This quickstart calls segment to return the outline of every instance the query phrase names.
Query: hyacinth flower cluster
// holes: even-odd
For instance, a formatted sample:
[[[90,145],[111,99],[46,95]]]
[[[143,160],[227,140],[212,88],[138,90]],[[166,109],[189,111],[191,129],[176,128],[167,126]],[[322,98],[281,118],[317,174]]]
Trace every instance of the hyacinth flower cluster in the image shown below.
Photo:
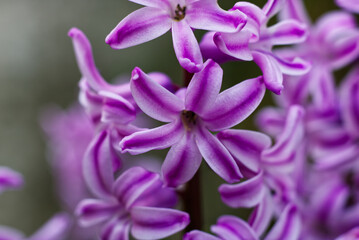
[[[339,10],[322,15],[315,23],[310,18],[302,0],[268,0],[263,7],[244,1],[238,1],[228,10],[222,9],[216,0],[130,0],[142,6],[120,21],[104,41],[113,48],[119,50],[138,45],[157,38],[171,30],[174,52],[185,73],[182,86],[177,86],[165,73],[155,72],[145,73],[139,65],[133,67],[131,76],[119,82],[106,81],[96,67],[90,42],[81,30],[72,27],[68,34],[72,41],[80,74],[78,102],[69,110],[50,109],[42,116],[42,126],[49,139],[49,158],[55,178],[58,195],[65,212],[55,216],[30,238],[10,228],[0,226],[0,239],[8,240],[29,239],[35,240],[86,239],[116,240],[137,239],[165,239],[174,235],[187,240],[284,240],[291,239],[318,240],[333,239],[342,240],[359,239],[359,33],[354,14],[359,12],[357,1],[336,0]],[[201,182],[199,172],[205,163],[223,181],[217,190],[214,186],[205,186],[221,198],[223,204],[233,209],[233,214],[222,214],[216,222],[206,223],[211,229],[204,228],[201,219],[201,191],[206,183]],[[221,65],[229,61],[235,64],[245,61],[254,63],[261,70],[261,75],[247,80],[231,79],[237,83],[226,89],[222,87],[227,79]],[[0,191],[19,187],[23,181],[21,175],[5,167],[0,167]],[[244,129],[241,123],[254,114],[258,130]],[[333,72],[343,68],[351,69],[345,78],[337,80]],[[273,93],[274,106],[266,106],[263,100],[265,93]],[[148,154],[154,150],[167,151],[160,157],[154,158]],[[195,29],[208,31],[201,38],[195,37]],[[249,218],[237,214],[239,209],[249,211]],[[156,126],[152,120],[159,122]]]

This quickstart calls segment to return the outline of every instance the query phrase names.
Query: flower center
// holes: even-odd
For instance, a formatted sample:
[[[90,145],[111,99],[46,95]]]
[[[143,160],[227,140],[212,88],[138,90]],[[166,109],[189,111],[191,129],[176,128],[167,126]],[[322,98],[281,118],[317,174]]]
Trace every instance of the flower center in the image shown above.
[[[186,129],[187,130],[191,130],[196,124],[197,120],[197,116],[194,112],[190,111],[184,110],[181,113],[181,119],[183,124]]]
[[[178,3],[177,6],[178,7],[176,7],[174,19],[178,21],[182,20],[183,19],[184,19],[186,12],[186,6],[181,7]]]

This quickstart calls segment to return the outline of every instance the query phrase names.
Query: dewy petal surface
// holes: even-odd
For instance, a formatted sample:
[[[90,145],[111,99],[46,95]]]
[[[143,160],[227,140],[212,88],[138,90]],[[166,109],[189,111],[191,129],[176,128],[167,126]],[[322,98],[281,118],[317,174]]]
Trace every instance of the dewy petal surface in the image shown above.
[[[172,20],[168,12],[162,9],[155,8],[149,7],[145,7],[131,13],[118,24],[111,32],[106,38],[106,43],[110,45],[113,49],[122,49],[137,45],[154,39],[162,35],[167,32],[171,28],[171,24]]]
[[[199,128],[196,132],[196,142],[200,152],[207,163],[211,168],[215,172],[221,177],[229,183],[233,183],[239,181],[242,175],[235,161],[228,151],[219,140],[212,135],[207,129],[203,127],[199,127]]]
[[[194,75],[187,89],[186,93],[185,102],[185,106],[186,110],[190,110],[200,115],[202,115],[212,107],[220,91],[223,75],[223,71],[217,63],[212,60],[207,60],[202,70]]]
[[[195,136],[189,131],[184,134],[179,142],[172,146],[166,157],[162,166],[162,172],[163,178],[165,185],[172,187],[176,187],[188,181],[192,178],[199,168],[202,160],[202,156],[197,147],[194,137]]]
[[[261,101],[264,95],[265,91],[265,87],[262,81],[262,76],[254,79],[246,80],[226,90],[219,94],[211,110],[206,113],[202,118],[206,126],[212,131],[218,131],[226,129],[235,126],[246,118],[257,108]]]
[[[120,149],[124,152],[128,152],[131,154],[140,154],[151,150],[158,149],[164,149],[169,147],[179,141],[184,133],[184,129],[182,123],[180,119],[156,128],[148,130],[140,131],[133,134],[124,138],[120,143]]]
[[[184,109],[184,105],[182,100],[172,93],[157,83],[153,80],[139,68],[135,68],[132,73],[131,84],[131,88],[132,94],[137,104],[141,109],[145,113],[151,117],[157,120],[165,122],[169,122],[173,120],[178,118],[180,111]]]
[[[186,20],[192,28],[206,30],[210,31],[231,32],[235,32],[240,30],[246,23],[246,15],[241,12],[237,10],[231,11],[226,11],[220,8],[217,1],[209,0],[203,0],[199,1],[195,1],[188,6],[186,13]]]
[[[132,235],[136,238],[141,239],[159,239],[167,237],[184,229],[188,225],[189,221],[189,215],[186,213],[178,210],[161,208],[143,207],[134,207],[131,212],[131,217],[133,221],[133,225],[131,231]]]
[[[199,45],[191,28],[188,24],[185,19],[178,21],[172,21],[172,34],[174,50],[176,54],[178,60],[181,66],[189,72],[194,73],[199,71],[202,69],[203,65],[202,55],[200,50]]]

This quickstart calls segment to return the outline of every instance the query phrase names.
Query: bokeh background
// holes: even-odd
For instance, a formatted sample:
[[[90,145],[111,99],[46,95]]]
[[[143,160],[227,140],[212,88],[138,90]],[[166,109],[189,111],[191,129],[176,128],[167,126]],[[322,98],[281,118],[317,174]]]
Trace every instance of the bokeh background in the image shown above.
[[[28,234],[34,231],[56,212],[61,209],[56,197],[51,170],[46,157],[46,139],[39,124],[39,117],[45,109],[53,104],[66,109],[77,100],[78,86],[80,75],[76,64],[71,41],[67,34],[71,27],[76,26],[85,32],[92,44],[96,63],[104,78],[109,81],[121,75],[129,75],[134,66],[140,66],[145,72],[161,71],[169,75],[177,83],[181,83],[182,71],[178,64],[173,51],[170,33],[143,45],[123,50],[113,50],[103,41],[107,35],[120,20],[140,6],[125,0],[0,0],[0,165],[10,166],[25,175],[26,185],[19,191],[6,192],[0,196],[0,224],[17,228]],[[203,166],[202,182],[204,186],[203,201],[205,224],[206,228],[215,221],[220,214],[234,212],[222,204],[216,189],[222,181]],[[240,81],[261,74],[253,63],[228,63],[223,65],[224,71],[224,89]],[[309,0],[305,2],[313,19],[327,11],[336,8],[332,0]],[[218,0],[219,4],[227,10],[236,2],[232,0]],[[240,127],[253,127],[252,119],[248,119]],[[262,7],[265,1],[251,1]],[[267,93],[265,104],[270,104],[270,97]],[[201,37],[202,32],[196,32]]]

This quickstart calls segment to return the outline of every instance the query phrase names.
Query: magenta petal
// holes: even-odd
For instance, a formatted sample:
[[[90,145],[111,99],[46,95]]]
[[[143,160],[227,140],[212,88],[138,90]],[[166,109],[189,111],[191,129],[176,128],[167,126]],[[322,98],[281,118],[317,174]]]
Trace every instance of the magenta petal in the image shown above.
[[[153,129],[141,131],[135,133],[122,139],[119,146],[122,152],[128,152],[131,154],[140,154],[151,150],[158,149],[164,149],[169,147],[179,141],[181,137],[184,133],[184,129],[181,121],[179,119],[173,122]]]
[[[359,33],[356,29],[351,32],[348,29],[348,34],[347,36],[343,36],[338,40],[334,43],[332,45],[332,57],[331,66],[335,69],[339,69],[345,66],[355,60],[359,55]]]
[[[172,21],[169,14],[164,10],[156,8],[149,7],[145,7],[131,13],[118,24],[111,32],[106,38],[106,43],[110,45],[113,49],[121,49],[133,46],[149,41],[158,37],[162,35],[168,31],[171,27],[171,23]]]
[[[234,130],[228,129],[221,132],[217,134],[217,137],[221,142],[229,151],[235,159],[239,161],[244,165],[251,170],[255,172],[259,172],[259,163],[262,151],[270,147],[271,143],[271,139],[266,135],[259,132],[252,131],[246,130]]]
[[[207,127],[212,131],[218,131],[226,129],[235,126],[246,118],[257,108],[261,101],[264,95],[265,91],[265,87],[262,81],[262,77],[258,77],[258,78],[247,80],[240,83],[226,90],[219,94],[211,110],[204,115],[202,119]]]
[[[70,215],[63,213],[61,213],[54,216],[44,225],[31,236],[28,240],[57,240],[61,240],[65,239],[67,234],[70,229],[70,225],[71,221]]]
[[[108,201],[101,200],[95,199],[85,199],[80,202],[76,208],[75,213],[79,218],[79,221],[82,226],[86,227],[93,226],[100,223],[105,221],[111,218],[114,214],[118,212],[119,205],[113,200],[112,202]]]
[[[128,240],[130,239],[129,235],[131,226],[130,220],[125,218],[126,219],[121,219],[115,218],[108,222],[102,229],[101,236],[101,240]]]
[[[4,190],[18,188],[22,186],[24,181],[22,175],[9,168],[5,167],[0,167],[0,193],[4,191]]]
[[[219,218],[216,225],[211,226],[211,231],[215,233],[223,239],[240,240],[259,240],[259,239],[256,234],[253,230],[248,224],[248,223],[238,217],[226,215]]]
[[[155,188],[160,179],[159,175],[155,173],[150,172],[141,167],[132,167],[124,172],[115,182],[113,187],[113,191],[115,195],[124,206],[127,209],[131,208],[131,207],[144,193],[150,189],[155,185]]]
[[[83,162],[83,170],[84,178],[86,182],[88,187],[94,195],[101,198],[104,197],[111,197],[111,190],[114,179],[113,173],[112,158],[113,154],[109,154],[110,150],[109,149],[111,145],[110,141],[110,137],[106,130],[99,133],[92,141],[86,151]]]
[[[305,41],[307,37],[307,29],[306,25],[302,23],[295,20],[290,19],[288,20],[280,21],[280,22],[268,28],[268,33],[270,36],[270,40],[273,45],[280,45],[293,44],[300,43]]]
[[[282,239],[289,239],[298,239],[300,232],[301,224],[301,220],[299,214],[299,213],[296,207],[292,205],[288,205],[283,211],[273,228],[271,230],[266,237],[265,240]]]
[[[276,59],[280,69],[283,74],[285,74],[293,76],[303,75],[307,73],[311,70],[311,64],[301,58],[297,57],[293,59],[286,59],[279,57],[274,54],[271,54],[272,57]]]
[[[311,23],[310,19],[308,15],[305,7],[303,1],[293,0],[287,0],[286,3],[283,8],[280,12],[280,19],[284,20],[289,19],[293,19],[306,24],[307,24],[308,27]]]
[[[215,101],[220,91],[223,75],[223,71],[217,63],[212,60],[207,60],[202,70],[194,75],[188,87],[186,92],[185,103],[185,108],[194,112],[200,115],[202,115],[207,111],[212,108]]]
[[[243,28],[246,23],[247,16],[241,12],[237,10],[231,11],[226,11],[220,8],[217,2],[218,1],[206,0],[200,1],[195,1],[188,6],[188,10],[186,12],[186,20],[192,28],[206,30],[210,31],[231,32],[236,32]]]
[[[265,192],[265,187],[263,181],[263,174],[261,171],[258,175],[243,182],[236,184],[232,185],[226,184],[222,184],[219,189],[221,196],[222,201],[231,207],[236,208],[244,207],[248,208],[253,207],[259,204],[262,200],[264,196]]]
[[[185,20],[179,21],[173,21],[172,26],[172,32],[173,44],[176,55],[179,62],[181,66],[189,72],[193,73],[201,70],[203,65],[202,55],[200,50],[199,45],[191,28]]]
[[[15,229],[13,229],[9,227],[1,226],[0,224],[0,239],[5,240],[22,240],[26,239],[23,233]]]
[[[158,239],[167,237],[180,231],[184,229],[190,222],[189,215],[186,213],[178,210],[162,208],[142,207],[134,207],[131,211],[131,216],[133,223],[131,231],[132,234],[135,238],[147,240],[148,239]]]
[[[183,240],[222,240],[222,239],[209,234],[201,231],[195,230],[194,230],[190,232],[185,234],[183,238]]]
[[[260,130],[272,136],[276,136],[280,134],[282,130],[285,123],[285,116],[286,114],[282,109],[278,108],[271,107],[267,107],[261,109],[257,116],[256,123],[259,127]]]
[[[266,15],[269,18],[273,16],[278,13],[285,4],[286,4],[287,0],[268,0],[268,1],[263,8],[263,10]]]
[[[166,157],[162,166],[162,173],[164,182],[167,186],[172,187],[176,187],[188,181],[192,178],[199,168],[201,163],[202,159],[201,153],[199,151],[195,141],[194,136],[191,132],[186,132],[182,138],[179,142],[172,146]]]
[[[269,54],[265,52],[259,51],[253,51],[252,53],[254,62],[259,66],[262,71],[263,75],[264,82],[267,88],[271,91],[278,95],[279,95],[283,87],[283,76],[279,65],[275,58],[274,58]]]
[[[347,10],[352,12],[359,13],[359,2],[356,0],[336,0],[337,5]]]
[[[136,110],[134,106],[129,102],[125,99],[119,95],[111,92],[105,91],[100,91],[99,94],[104,97],[101,120],[103,122],[113,122],[121,124],[127,124],[134,120],[136,117]]]
[[[268,227],[272,218],[273,211],[274,206],[272,204],[271,197],[269,191],[267,191],[267,192],[259,205],[255,208],[250,217],[248,221],[250,225],[258,235],[259,236],[263,234]]]
[[[179,112],[184,109],[184,105],[182,100],[166,89],[153,80],[139,68],[135,68],[132,73],[131,84],[131,88],[132,94],[137,104],[146,114],[155,119],[165,122],[169,122],[179,117]]]
[[[200,43],[200,47],[202,54],[205,59],[211,59],[220,64],[231,60],[235,60],[235,59],[219,50],[215,44],[213,38],[216,33],[214,32],[207,32],[203,37]]]
[[[200,126],[196,133],[196,141],[198,148],[206,162],[211,168],[215,172],[221,177],[225,180],[230,183],[238,182],[242,176],[242,175],[235,161],[228,151],[219,140],[212,135],[208,130]]]

